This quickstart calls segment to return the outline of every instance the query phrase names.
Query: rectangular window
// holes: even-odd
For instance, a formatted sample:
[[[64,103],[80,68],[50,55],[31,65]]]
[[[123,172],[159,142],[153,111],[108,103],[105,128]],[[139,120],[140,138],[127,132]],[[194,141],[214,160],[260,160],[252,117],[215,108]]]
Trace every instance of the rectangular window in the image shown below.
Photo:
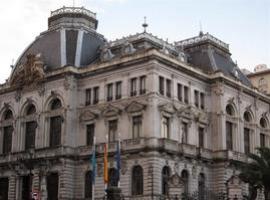
[[[11,126],[6,126],[8,127],[4,127],[3,142],[3,152],[2,150],[3,154],[5,154],[10,153],[12,148],[12,139],[13,127]]]
[[[109,122],[109,142],[114,142],[116,141],[117,127],[117,120],[112,120],[110,121]]]
[[[97,104],[99,101],[99,87],[94,87],[93,92],[94,93],[93,96],[93,104]]]
[[[200,93],[200,108],[203,109],[205,108],[205,97],[204,93]]]
[[[61,135],[62,121],[62,117],[60,116],[54,116],[56,117],[51,117],[50,120],[50,147],[55,147],[61,144]]]
[[[187,144],[188,142],[188,123],[184,122],[181,124],[183,125],[182,130],[182,143]]]
[[[91,89],[89,88],[90,89],[86,89],[85,92],[85,104],[86,106],[91,104]]]
[[[113,84],[111,83],[107,85],[107,101],[112,101],[113,99]]]
[[[25,133],[25,150],[32,148],[36,147],[35,146],[35,138],[36,126],[37,126],[35,121],[30,121],[32,122],[26,122]]]
[[[198,132],[199,136],[198,134],[199,138],[198,136],[199,140],[199,146],[200,148],[204,148],[204,128],[200,127],[199,128]]]
[[[137,94],[137,78],[132,78],[131,81],[130,92],[130,96],[136,96]]]
[[[265,134],[261,133],[260,136],[260,145],[261,147],[265,147],[266,145],[265,138]]]
[[[88,146],[92,146],[93,144],[95,129],[95,124],[88,124],[86,127],[86,143]]]
[[[170,99],[171,95],[171,80],[167,79],[166,82],[166,93],[167,97],[169,97]]]
[[[250,129],[246,128],[244,128],[244,151],[246,154],[250,153]]]
[[[188,104],[189,102],[189,88],[186,86],[184,86],[184,102]]]
[[[141,76],[140,79],[140,93],[141,95],[146,93],[146,76]]]
[[[182,85],[178,83],[177,86],[177,96],[179,101],[182,101]]]
[[[228,150],[233,150],[233,124],[230,122],[226,121],[226,145]]]
[[[160,76],[159,79],[159,93],[162,95],[164,95],[164,78]]]
[[[161,126],[162,124],[161,131],[161,137],[164,138],[169,138],[170,124],[170,118],[168,117],[163,116],[162,119],[162,121]]]
[[[118,82],[116,82],[116,99],[121,99],[122,95],[122,82],[120,81]]]
[[[194,90],[194,103],[197,108],[199,107],[199,92],[196,90]]]
[[[136,116],[132,118],[133,124],[132,123],[132,128],[133,138],[139,138],[141,137],[142,129],[142,116]]]

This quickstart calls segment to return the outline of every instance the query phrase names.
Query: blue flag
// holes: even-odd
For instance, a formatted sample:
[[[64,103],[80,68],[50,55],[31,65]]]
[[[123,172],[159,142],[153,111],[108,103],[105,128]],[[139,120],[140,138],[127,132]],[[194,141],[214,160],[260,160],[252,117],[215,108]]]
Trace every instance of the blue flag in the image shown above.
[[[117,173],[117,180],[119,183],[120,179],[120,175],[121,165],[121,160],[120,145],[120,139],[117,143],[116,157],[116,161]]]
[[[94,142],[92,152],[91,164],[92,166],[92,174],[91,181],[92,179],[92,184],[95,184],[96,168],[96,157],[95,144],[95,140]]]

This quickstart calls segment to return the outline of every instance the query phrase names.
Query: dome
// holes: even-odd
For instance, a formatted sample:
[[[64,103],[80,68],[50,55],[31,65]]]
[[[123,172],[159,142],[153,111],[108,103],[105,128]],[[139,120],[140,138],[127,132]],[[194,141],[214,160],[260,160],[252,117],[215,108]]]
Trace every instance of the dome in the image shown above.
[[[82,67],[91,64],[98,57],[99,49],[103,45],[105,41],[104,37],[96,32],[98,22],[96,19],[96,14],[82,7],[64,7],[51,12],[51,15],[48,20],[48,30],[40,34],[35,40],[22,54],[19,58],[15,66],[15,68],[27,62],[27,55],[39,55],[47,68],[53,69],[69,65],[70,66]]]

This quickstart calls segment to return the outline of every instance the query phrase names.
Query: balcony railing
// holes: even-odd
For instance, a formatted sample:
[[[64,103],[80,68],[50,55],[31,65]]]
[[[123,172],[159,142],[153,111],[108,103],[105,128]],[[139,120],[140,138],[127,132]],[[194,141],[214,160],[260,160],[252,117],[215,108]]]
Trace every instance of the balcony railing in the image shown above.
[[[57,15],[69,13],[79,14],[83,14],[93,18],[96,19],[96,13],[91,12],[91,11],[86,9],[83,7],[63,7],[54,11],[51,11],[51,17]]]

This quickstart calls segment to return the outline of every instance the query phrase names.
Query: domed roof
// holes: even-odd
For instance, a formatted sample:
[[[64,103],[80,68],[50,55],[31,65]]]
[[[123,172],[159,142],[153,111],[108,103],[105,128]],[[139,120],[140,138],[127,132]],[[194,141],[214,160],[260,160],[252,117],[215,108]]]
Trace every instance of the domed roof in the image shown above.
[[[27,55],[40,55],[45,66],[49,68],[57,68],[69,65],[79,67],[88,65],[94,61],[98,56],[100,47],[104,45],[105,40],[104,37],[96,32],[98,22],[96,19],[96,14],[82,7],[81,8],[71,7],[64,7],[52,12],[48,20],[48,30],[40,34],[35,40],[22,54],[16,63],[15,68],[27,62]]]

